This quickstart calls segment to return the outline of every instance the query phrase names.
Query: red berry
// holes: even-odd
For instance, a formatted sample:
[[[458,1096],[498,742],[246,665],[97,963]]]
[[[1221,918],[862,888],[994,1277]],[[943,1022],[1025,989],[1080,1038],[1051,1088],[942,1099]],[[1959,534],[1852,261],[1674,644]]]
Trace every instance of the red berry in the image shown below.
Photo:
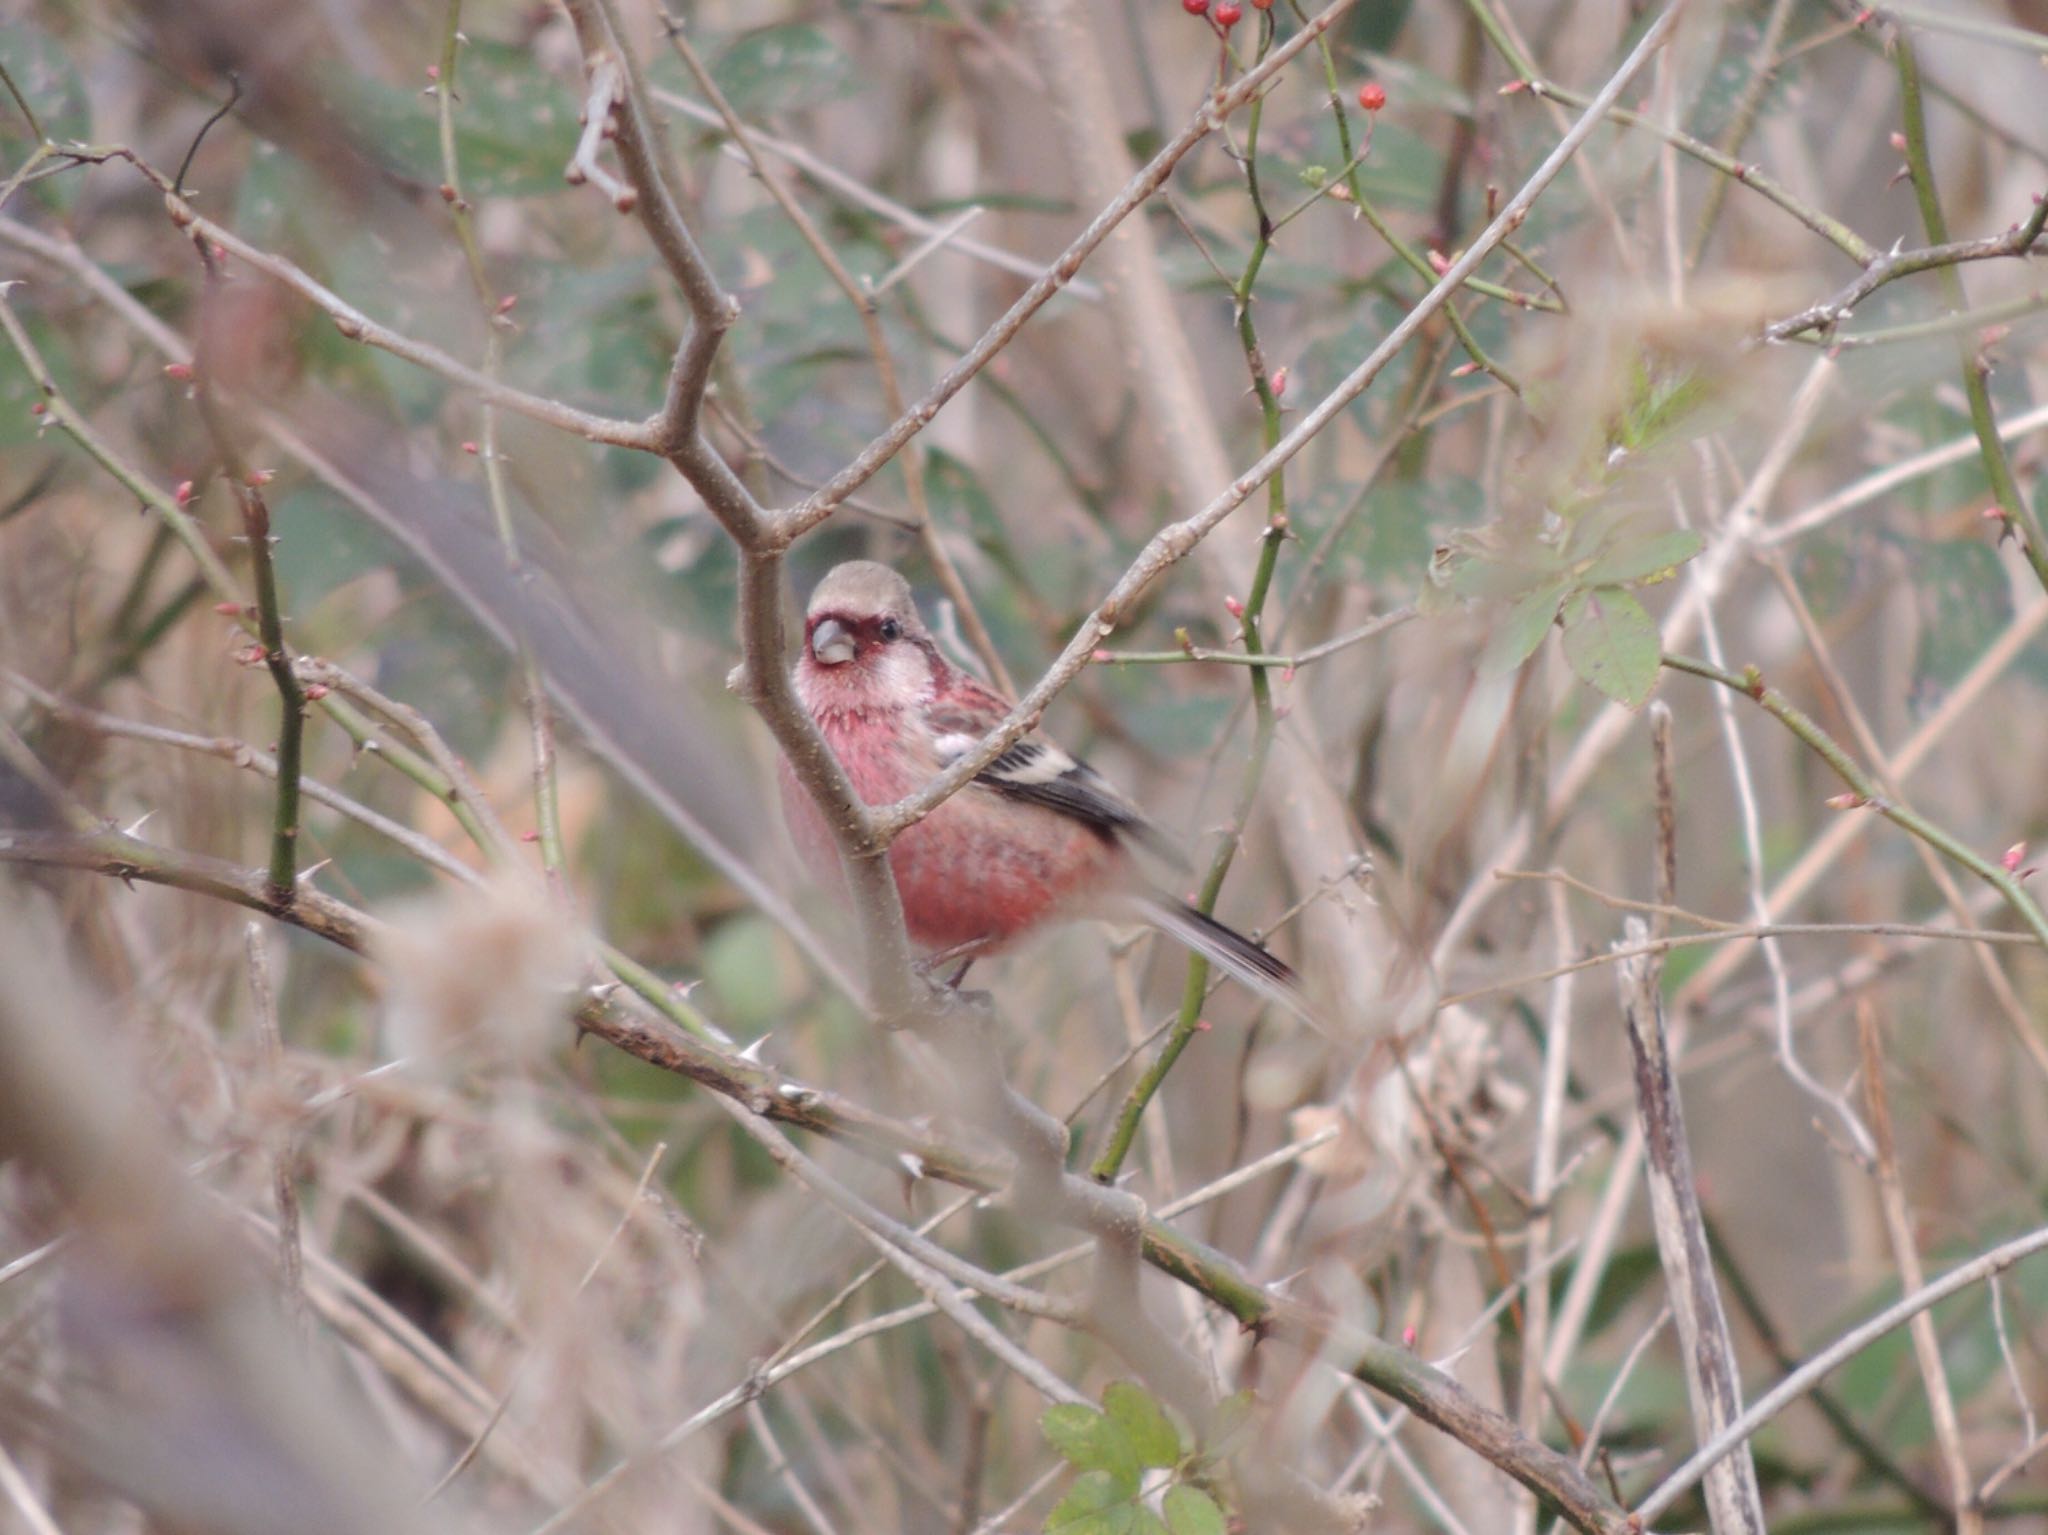
[[[1183,8],[1189,15],[1200,16],[1206,14],[1209,7],[1209,0],[1182,0]]]
[[[1218,25],[1227,30],[1233,27],[1242,17],[1242,7],[1233,0],[1223,0],[1223,3],[1217,5],[1214,12],[1214,18]]]
[[[1269,9],[1273,3],[1273,0],[1251,0],[1251,3],[1256,10],[1264,11]]]
[[[1368,82],[1360,87],[1358,94],[1358,101],[1361,108],[1368,112],[1379,112],[1386,104],[1387,96],[1384,88],[1376,82]]]

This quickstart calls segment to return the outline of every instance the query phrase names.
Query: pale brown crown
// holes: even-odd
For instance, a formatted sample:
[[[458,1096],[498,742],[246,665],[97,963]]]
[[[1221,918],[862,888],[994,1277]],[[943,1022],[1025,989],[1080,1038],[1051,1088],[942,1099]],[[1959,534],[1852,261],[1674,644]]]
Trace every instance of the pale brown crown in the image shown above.
[[[914,633],[922,628],[910,586],[898,572],[878,562],[858,560],[842,563],[827,573],[813,590],[806,613],[812,617],[828,614],[855,619],[894,616]]]

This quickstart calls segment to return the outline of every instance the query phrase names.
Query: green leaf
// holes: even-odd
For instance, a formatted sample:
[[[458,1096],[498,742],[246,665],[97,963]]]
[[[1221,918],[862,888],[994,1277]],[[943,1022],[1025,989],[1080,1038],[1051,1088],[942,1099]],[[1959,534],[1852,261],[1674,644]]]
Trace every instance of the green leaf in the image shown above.
[[[2003,631],[2011,618],[2011,593],[1998,555],[1988,543],[1964,539],[1912,543],[1910,569],[1914,596],[1922,619],[1915,670],[1920,685],[1942,690],[1954,684]]]
[[[1614,429],[1614,444],[1634,454],[1664,444],[1690,433],[1711,391],[1700,376],[1687,370],[1651,372],[1648,366],[1638,362],[1632,392]]]
[[[1587,585],[1626,584],[1653,584],[1670,578],[1683,563],[1697,555],[1703,547],[1702,535],[1691,529],[1677,529],[1621,543],[1602,554],[1584,575]]]
[[[1660,633],[1639,601],[1622,587],[1604,586],[1574,595],[1564,608],[1564,654],[1577,676],[1626,707],[1635,708],[1646,702],[1657,681],[1661,657]]]
[[[0,24],[0,63],[32,108],[45,135],[59,143],[91,140],[92,134],[91,102],[70,49],[44,28],[18,23]],[[16,147],[31,144],[28,126],[11,98],[0,90],[0,145],[5,145],[4,162],[10,172],[21,158]],[[61,210],[70,207],[85,181],[82,171],[39,180],[24,193]]]
[[[1111,1384],[1104,1393],[1104,1407],[1111,1422],[1118,1427],[1140,1464],[1147,1467],[1166,1468],[1178,1464],[1182,1451],[1179,1434],[1158,1402],[1141,1388],[1130,1382],[1119,1381]]]
[[[1139,1460],[1123,1430],[1103,1413],[1083,1404],[1055,1404],[1040,1417],[1040,1430],[1059,1455],[1079,1470],[1104,1474],[1129,1496],[1135,1494],[1140,1476]]]
[[[804,989],[788,939],[776,925],[754,913],[742,913],[718,924],[704,944],[700,961],[702,975],[716,993],[728,1021],[752,1030],[765,1031],[775,1026],[798,1001]]]
[[[1532,591],[1514,602],[1500,628],[1495,634],[1480,662],[1482,675],[1498,677],[1515,671],[1538,649],[1556,617],[1560,606],[1570,589],[1569,581],[1556,581]]]
[[[806,107],[856,93],[862,80],[844,50],[817,27],[802,24],[762,28],[739,37],[714,64],[712,72],[717,84],[743,116],[762,116]]]
[[[1249,1428],[1257,1402],[1252,1391],[1245,1389],[1234,1393],[1220,1401],[1211,1419],[1209,1435],[1203,1447],[1205,1453],[1212,1456],[1230,1453],[1238,1440]]]
[[[1190,1484],[1180,1483],[1169,1489],[1162,1501],[1166,1523],[1173,1535],[1226,1535],[1227,1524],[1222,1510],[1206,1492]]]
[[[1046,1535],[1130,1535],[1136,1520],[1135,1488],[1120,1485],[1104,1471],[1091,1471],[1078,1478],[1066,1496],[1048,1515],[1045,1527]]]
[[[556,192],[563,187],[563,170],[576,146],[580,105],[572,91],[538,66],[527,49],[476,38],[464,46],[458,66],[453,120],[462,186],[468,196],[522,196]],[[437,101],[416,90],[345,74],[341,86],[342,101],[380,150],[410,175],[432,187],[445,181],[440,151]]]

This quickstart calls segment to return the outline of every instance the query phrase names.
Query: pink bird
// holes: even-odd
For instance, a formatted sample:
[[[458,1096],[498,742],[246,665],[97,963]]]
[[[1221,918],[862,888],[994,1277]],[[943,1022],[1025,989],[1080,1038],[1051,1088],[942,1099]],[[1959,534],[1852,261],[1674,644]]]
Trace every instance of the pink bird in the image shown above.
[[[1074,918],[1134,916],[1150,922],[1253,989],[1306,1017],[1295,972],[1254,941],[1150,885],[1137,869],[1129,843],[1166,844],[1133,803],[1093,770],[1034,732],[998,756],[968,785],[895,839],[889,852],[910,939],[934,956],[970,958],[996,951],[1043,925]],[[794,683],[799,697],[865,803],[886,805],[912,793],[979,742],[1011,709],[997,693],[944,658],[917,612],[910,588],[898,573],[878,563],[856,560],[834,567],[812,592]],[[785,759],[780,768],[785,814],[799,849],[820,874],[838,883],[841,869],[831,833]]]

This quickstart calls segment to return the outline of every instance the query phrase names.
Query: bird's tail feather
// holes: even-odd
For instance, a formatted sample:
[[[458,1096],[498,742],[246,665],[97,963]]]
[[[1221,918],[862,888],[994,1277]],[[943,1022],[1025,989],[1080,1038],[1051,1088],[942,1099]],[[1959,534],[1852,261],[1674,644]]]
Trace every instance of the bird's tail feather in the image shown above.
[[[1296,971],[1255,941],[1178,899],[1149,890],[1139,896],[1139,912],[1145,919],[1258,994],[1275,1002],[1306,1021],[1314,1023]]]

